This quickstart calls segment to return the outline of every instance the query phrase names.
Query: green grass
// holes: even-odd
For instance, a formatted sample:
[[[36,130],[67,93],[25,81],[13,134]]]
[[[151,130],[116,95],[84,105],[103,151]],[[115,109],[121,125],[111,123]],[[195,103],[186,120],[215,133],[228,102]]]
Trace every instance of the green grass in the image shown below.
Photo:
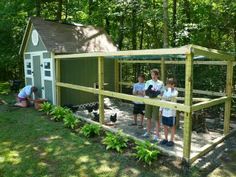
[[[144,163],[138,162],[130,151],[126,151],[122,154],[117,153],[105,150],[105,146],[101,142],[101,137],[95,138],[87,138],[64,127],[63,123],[51,121],[43,113],[38,112],[31,108],[16,108],[4,105],[0,105],[0,177],[23,177],[27,176],[38,177],[70,177],[74,176],[91,177],[117,177],[121,176],[134,177],[182,176],[178,168],[165,163],[165,159],[160,162],[158,161],[150,167],[144,165]],[[5,96],[0,96],[6,100],[12,102],[13,97]]]

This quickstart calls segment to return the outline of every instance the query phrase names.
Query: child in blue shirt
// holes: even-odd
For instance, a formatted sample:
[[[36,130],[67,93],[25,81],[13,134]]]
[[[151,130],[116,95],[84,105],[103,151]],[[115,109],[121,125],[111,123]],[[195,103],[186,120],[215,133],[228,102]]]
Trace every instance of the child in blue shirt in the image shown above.
[[[130,123],[131,126],[136,126],[137,124],[137,117],[139,113],[141,116],[141,123],[139,124],[139,128],[143,128],[144,112],[145,108],[145,104],[140,102],[134,102],[133,115],[134,121],[131,125]],[[142,97],[144,96],[145,81],[145,77],[144,74],[140,74],[138,77],[138,83],[135,83],[133,86],[133,95],[139,96]]]

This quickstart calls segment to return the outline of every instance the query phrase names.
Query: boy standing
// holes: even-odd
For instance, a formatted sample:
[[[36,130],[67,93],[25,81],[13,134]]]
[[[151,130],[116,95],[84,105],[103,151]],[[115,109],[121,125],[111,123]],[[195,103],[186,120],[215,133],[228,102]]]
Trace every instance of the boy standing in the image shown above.
[[[174,145],[174,139],[176,128],[176,110],[167,108],[160,108],[161,113],[162,117],[162,123],[164,127],[164,131],[165,139],[164,139],[159,143],[170,147]],[[178,94],[178,92],[175,87],[176,83],[174,79],[172,78],[167,79],[166,88],[162,97],[163,100],[175,102]],[[168,129],[171,129],[171,137],[170,141],[168,141]]]
[[[147,97],[151,99],[155,99],[156,98],[158,94],[162,94],[164,91],[164,85],[162,81],[158,80],[159,74],[159,70],[157,69],[152,69],[151,72],[151,77],[152,79],[147,81],[145,85],[145,97]],[[151,126],[151,119],[157,120],[156,121],[156,133],[153,138],[154,141],[158,141],[159,137],[160,122],[159,119],[159,107],[154,106],[150,105],[146,105],[145,108],[145,116],[147,119],[147,130],[143,136],[144,137],[148,137],[150,136]]]
[[[137,124],[137,117],[139,113],[141,116],[141,122],[139,126],[139,128],[143,128],[143,122],[144,116],[145,104],[138,102],[134,102],[133,115],[134,121],[135,122],[129,125],[134,126],[138,125]],[[133,86],[133,95],[139,96],[142,97],[144,96],[145,81],[145,77],[144,74],[140,74],[138,77],[138,83],[135,83]]]

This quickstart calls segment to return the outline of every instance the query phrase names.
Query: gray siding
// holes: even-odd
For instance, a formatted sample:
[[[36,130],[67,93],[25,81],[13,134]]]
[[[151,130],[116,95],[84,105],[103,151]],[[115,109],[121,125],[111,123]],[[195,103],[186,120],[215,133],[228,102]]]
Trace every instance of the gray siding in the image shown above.
[[[45,88],[44,86],[45,92],[45,98],[47,98],[49,102],[53,103],[51,102],[53,102],[53,98],[52,85],[52,81],[46,80],[44,82]]]
[[[42,40],[41,42],[41,38],[39,34],[39,41],[37,46],[34,46],[32,43],[31,32],[29,35],[29,39],[27,45],[26,43],[26,47],[25,52],[29,52],[40,51],[46,50],[45,45],[44,47]],[[34,29],[33,25],[32,27],[32,31]]]
[[[26,83],[24,84],[28,85],[32,85],[32,79],[30,78],[26,78]]]

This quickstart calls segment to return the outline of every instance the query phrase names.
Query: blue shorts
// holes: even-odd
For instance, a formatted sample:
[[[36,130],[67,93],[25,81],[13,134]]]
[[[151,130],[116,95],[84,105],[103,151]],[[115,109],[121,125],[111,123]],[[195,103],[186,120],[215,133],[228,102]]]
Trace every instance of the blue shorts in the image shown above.
[[[162,116],[162,124],[169,127],[174,127],[172,126],[176,125],[176,118],[174,117],[168,117]]]

